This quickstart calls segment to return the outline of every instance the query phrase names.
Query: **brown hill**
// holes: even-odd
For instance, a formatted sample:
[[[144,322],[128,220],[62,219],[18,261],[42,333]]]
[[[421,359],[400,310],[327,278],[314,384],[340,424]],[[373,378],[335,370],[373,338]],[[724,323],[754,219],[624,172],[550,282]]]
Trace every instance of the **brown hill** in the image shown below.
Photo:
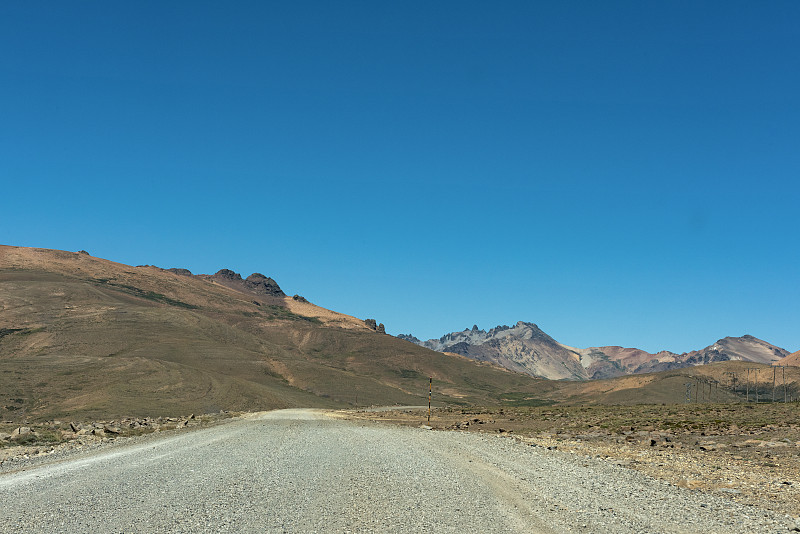
[[[434,378],[438,403],[499,403],[499,392],[540,393],[553,389],[550,383],[457,356],[438,353],[372,330],[361,320],[286,296],[274,281],[258,273],[245,279],[231,271],[208,275],[193,275],[184,269],[166,270],[151,266],[133,267],[74,252],[0,246],[0,418],[91,417],[163,415],[224,410],[254,410],[293,406],[343,406],[398,403],[419,405],[426,401],[429,375]]]
[[[653,373],[631,375],[607,379],[578,382],[560,381],[558,389],[538,397],[540,401],[547,399],[557,404],[679,404],[688,402],[706,402],[723,403],[755,401],[757,390],[761,402],[772,401],[773,385],[776,402],[784,401],[784,376],[780,373],[774,373],[775,368],[767,364],[759,364],[743,361],[726,361],[674,369]],[[800,369],[789,368],[785,374],[787,400],[797,400],[800,393]]]
[[[741,337],[727,337],[719,340],[714,344],[706,348],[683,355],[684,360],[694,364],[709,363],[715,361],[745,361],[768,364],[779,360],[787,356],[789,352],[750,335],[745,335]]]
[[[800,351],[797,351],[774,363],[774,365],[783,365],[796,366],[800,366]]]

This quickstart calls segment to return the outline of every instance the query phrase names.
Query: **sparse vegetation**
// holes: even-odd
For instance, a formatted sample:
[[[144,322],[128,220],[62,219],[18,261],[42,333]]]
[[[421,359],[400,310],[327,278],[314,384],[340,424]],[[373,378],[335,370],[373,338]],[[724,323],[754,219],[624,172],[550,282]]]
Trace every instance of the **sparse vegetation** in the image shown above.
[[[7,335],[13,334],[13,333],[22,331],[24,329],[14,328],[2,328],[4,329],[0,329],[0,338],[1,338]]]
[[[96,278],[91,281],[97,284],[104,285],[140,298],[188,309],[197,309],[197,306],[180,301],[159,293],[124,284],[114,282],[110,279],[104,278]]]

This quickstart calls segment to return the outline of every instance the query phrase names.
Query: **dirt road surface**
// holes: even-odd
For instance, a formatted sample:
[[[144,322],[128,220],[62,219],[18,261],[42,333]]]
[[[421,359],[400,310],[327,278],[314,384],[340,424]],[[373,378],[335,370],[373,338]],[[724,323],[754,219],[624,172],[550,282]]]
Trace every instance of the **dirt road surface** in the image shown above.
[[[657,481],[620,466],[522,443],[507,437],[388,426],[340,420],[318,410],[283,410],[253,415],[210,428],[167,436],[153,435],[139,441],[72,456],[60,461],[0,475],[0,532],[250,532],[299,533],[324,532],[551,533],[570,532],[593,533],[692,532],[719,533],[789,532],[796,524],[789,518],[714,496],[704,495]]]

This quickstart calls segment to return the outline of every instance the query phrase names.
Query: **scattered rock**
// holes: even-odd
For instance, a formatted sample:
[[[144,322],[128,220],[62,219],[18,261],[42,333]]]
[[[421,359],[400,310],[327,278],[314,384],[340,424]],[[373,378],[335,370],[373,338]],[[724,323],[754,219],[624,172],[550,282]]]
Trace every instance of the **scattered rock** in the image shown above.
[[[86,251],[84,250],[80,250],[76,253],[79,254],[89,256],[91,255]]]
[[[677,484],[678,487],[689,489],[697,489],[702,487],[705,485],[703,481],[696,479],[689,478],[685,478],[680,480]]]
[[[21,439],[26,436],[33,434],[32,428],[28,427],[19,427],[13,431],[10,437],[10,440],[17,440]]]

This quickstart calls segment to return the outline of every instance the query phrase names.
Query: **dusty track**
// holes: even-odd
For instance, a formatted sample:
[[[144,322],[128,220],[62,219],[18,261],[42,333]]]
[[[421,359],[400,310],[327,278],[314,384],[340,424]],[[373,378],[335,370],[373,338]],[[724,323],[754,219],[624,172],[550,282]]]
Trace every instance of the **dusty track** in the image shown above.
[[[785,518],[712,496],[703,496],[653,480],[624,468],[520,443],[510,438],[356,423],[327,417],[323,411],[285,410],[256,415],[211,428],[166,437],[152,436],[137,443],[75,456],[63,461],[0,476],[0,532],[544,532],[787,532]]]

